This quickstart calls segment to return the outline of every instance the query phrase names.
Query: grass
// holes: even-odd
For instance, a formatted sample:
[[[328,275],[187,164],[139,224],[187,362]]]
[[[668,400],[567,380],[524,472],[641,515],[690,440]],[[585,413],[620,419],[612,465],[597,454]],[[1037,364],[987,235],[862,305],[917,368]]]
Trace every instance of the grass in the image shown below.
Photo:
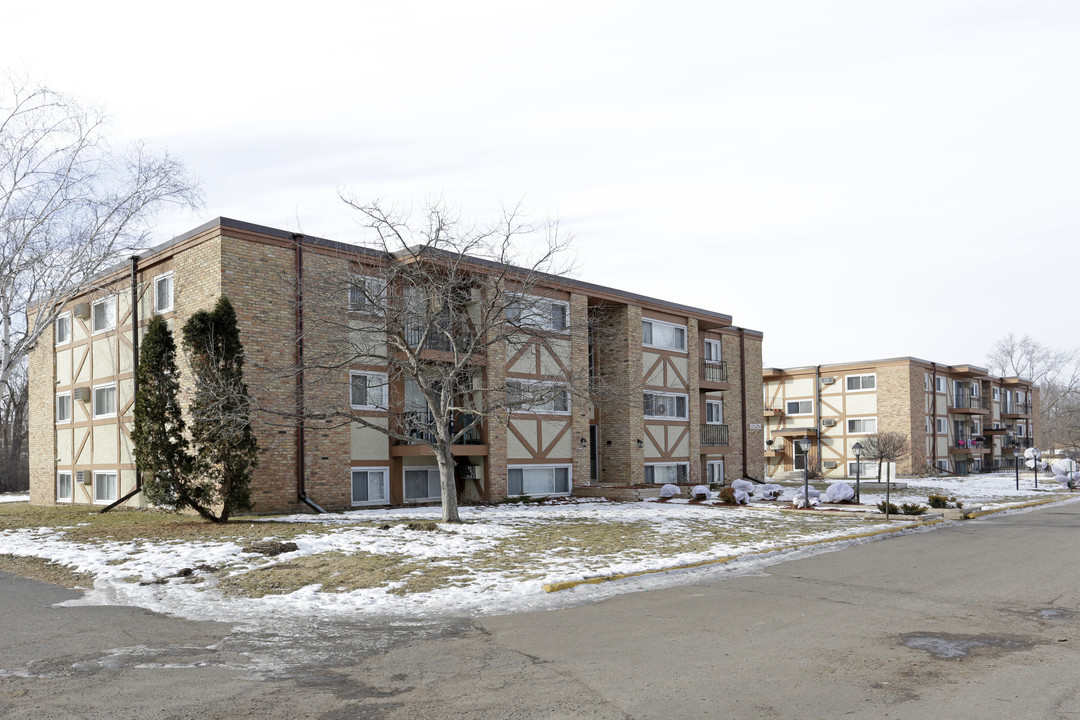
[[[77,572],[59,563],[36,557],[25,557],[0,554],[0,570],[18,576],[73,589],[77,587],[92,587],[93,575]]]

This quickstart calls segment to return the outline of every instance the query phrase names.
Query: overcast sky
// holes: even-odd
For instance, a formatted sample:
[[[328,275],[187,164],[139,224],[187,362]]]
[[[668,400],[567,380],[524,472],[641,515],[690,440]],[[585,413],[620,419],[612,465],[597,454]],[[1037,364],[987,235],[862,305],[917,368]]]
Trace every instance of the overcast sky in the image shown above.
[[[1055,346],[1080,346],[1077,306],[1080,179],[1080,3],[994,0],[621,2],[569,1],[201,2],[155,5],[103,1],[20,3],[6,8],[0,64],[106,107],[119,137],[140,138],[183,159],[205,185],[205,210],[162,217],[161,241],[219,215],[345,241],[362,237],[337,191],[417,205],[439,196],[472,218],[493,219],[503,205],[523,202],[534,220],[555,217],[574,235],[578,278],[730,314],[735,324],[764,331],[766,366],[790,366],[911,355],[940,362],[982,364],[992,342],[1011,331]]]

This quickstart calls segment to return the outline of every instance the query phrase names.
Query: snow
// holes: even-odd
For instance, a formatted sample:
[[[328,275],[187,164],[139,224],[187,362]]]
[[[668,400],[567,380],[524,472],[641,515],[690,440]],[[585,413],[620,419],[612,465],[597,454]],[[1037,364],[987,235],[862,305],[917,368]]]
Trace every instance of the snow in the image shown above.
[[[136,606],[187,618],[256,623],[273,616],[364,619],[462,617],[564,607],[632,591],[668,586],[718,574],[745,574],[807,552],[820,552],[872,540],[858,537],[889,527],[877,512],[867,512],[885,493],[862,491],[863,508],[840,504],[847,512],[806,513],[790,511],[790,500],[800,488],[784,487],[787,502],[755,502],[751,510],[685,499],[623,503],[584,498],[563,502],[461,508],[463,524],[439,524],[439,532],[407,530],[405,523],[439,521],[440,508],[373,509],[324,515],[296,515],[272,519],[311,524],[311,531],[290,538],[300,550],[271,558],[243,552],[236,543],[224,541],[152,540],[77,542],[66,538],[64,528],[0,530],[0,553],[45,558],[94,575],[94,585],[84,596],[66,604]],[[160,584],[139,584],[202,565],[222,567],[228,576],[325,552],[364,553],[405,558],[407,562],[452,569],[454,577],[429,591],[393,594],[400,583],[340,592],[329,581],[326,588],[314,585],[283,594],[249,598],[220,593],[215,575],[195,572],[200,583],[177,577]],[[1027,472],[1017,493],[1014,475],[1002,474],[906,480],[909,488],[892,492],[892,501],[925,503],[930,492],[961,498],[966,507],[1001,507],[1034,499],[1080,500],[1047,477],[1036,491]],[[613,535],[632,529],[658,542],[656,548],[633,545],[627,550],[604,554],[577,547],[571,529],[606,525]],[[547,593],[544,584],[618,574],[644,573],[733,558],[730,562]],[[528,534],[547,527],[566,528],[566,542],[548,538],[542,548]],[[488,562],[495,555],[514,559],[500,564]],[[274,525],[267,523],[266,539],[274,539]]]
[[[0,503],[21,502],[29,502],[29,493],[15,494],[7,493],[9,494],[0,494]]]

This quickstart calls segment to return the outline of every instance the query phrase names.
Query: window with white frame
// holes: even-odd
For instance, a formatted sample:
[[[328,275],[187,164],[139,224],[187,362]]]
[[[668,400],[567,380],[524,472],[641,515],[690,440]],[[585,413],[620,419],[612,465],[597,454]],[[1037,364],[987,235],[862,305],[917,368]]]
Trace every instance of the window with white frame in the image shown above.
[[[928,393],[931,389],[931,377],[929,373],[924,373],[924,388]]]
[[[91,310],[92,320],[92,333],[98,333],[114,329],[116,325],[116,297],[112,295],[93,302]]]
[[[707,424],[723,424],[723,400],[706,400],[706,407],[705,420]]]
[[[65,471],[61,471],[57,473],[57,501],[73,501],[73,491],[72,476],[71,472]]]
[[[65,313],[58,316],[55,323],[55,344],[58,345],[69,343],[71,339],[72,318],[70,313]]]
[[[508,495],[514,496],[521,495],[535,496],[540,495],[566,495],[571,492],[572,482],[572,475],[570,466],[520,466],[508,468]]]
[[[154,277],[154,308],[157,313],[164,313],[172,311],[174,307],[173,297],[174,293],[173,274],[171,271]]]
[[[923,419],[925,419],[925,432],[929,435],[932,431],[931,417],[927,416]]]
[[[351,468],[351,505],[385,504],[389,502],[389,485],[388,480],[389,472],[388,468]]]
[[[861,375],[854,375],[846,376],[846,391],[855,391],[876,390],[876,374],[863,374]]]
[[[384,373],[350,371],[350,404],[352,408],[357,409],[382,410],[386,409],[386,404],[388,376]]]
[[[522,327],[561,332],[568,329],[569,303],[565,301],[533,296],[523,295],[512,300],[506,305],[505,313],[508,320]]]
[[[981,391],[981,384],[978,382],[973,382],[969,384],[970,394],[971,397],[980,397]]]
[[[876,461],[869,461],[864,460],[860,461],[848,461],[847,466],[847,473],[848,477],[853,477],[860,476],[864,478],[869,477],[876,477],[877,469],[877,465]]]
[[[72,421],[72,397],[70,392],[57,394],[56,399],[56,423],[66,423]]]
[[[813,400],[800,400],[798,401],[786,401],[786,415],[808,415],[813,414]]]
[[[939,418],[935,418],[936,430],[937,434],[942,435],[947,435],[948,429],[947,418],[937,417]]]
[[[569,390],[565,384],[551,381],[542,381],[522,379],[507,380],[508,405],[515,411],[522,412],[565,414],[570,412],[570,395]]]
[[[403,472],[404,478],[404,500],[409,501],[418,501],[437,500],[441,499],[441,491],[440,472],[437,467],[405,467]]]
[[[992,390],[992,401],[1000,401],[1000,389],[995,386]]]
[[[877,421],[876,417],[865,417],[863,418],[851,418],[847,420],[847,434],[872,434],[877,432]]]
[[[704,339],[704,358],[707,364],[720,364],[722,360],[722,344],[720,340],[712,339]]]
[[[643,344],[648,347],[685,352],[687,346],[686,342],[687,334],[686,326],[673,324],[656,320],[642,319],[642,330]]]
[[[93,418],[113,417],[117,414],[116,393],[116,383],[95,386],[92,392]]]
[[[348,297],[348,310],[371,313],[380,311],[385,303],[386,289],[382,281],[375,277],[359,275],[353,275],[350,281]]]
[[[944,459],[938,459],[937,462],[937,466],[939,470],[947,471],[949,470],[948,465],[948,460]]]
[[[710,484],[724,484],[724,463],[723,459],[718,461],[707,461],[706,467],[707,471],[707,482]]]
[[[689,463],[647,463],[644,468],[645,472],[645,482],[652,484],[671,484],[686,483],[688,480]]]
[[[104,504],[116,501],[118,497],[118,475],[116,471],[94,471],[93,476],[93,491],[94,503],[99,504]]]
[[[972,419],[972,435],[982,435],[981,427],[981,423],[979,418],[976,417]]]
[[[1017,437],[1025,437],[1025,425],[1021,424],[1017,424],[1016,429],[1016,433]]]
[[[643,392],[643,406],[645,419],[661,419],[684,420],[688,419],[688,395],[684,394],[657,392],[648,392]]]
[[[939,376],[936,379],[936,391],[939,393],[947,393],[947,378]]]

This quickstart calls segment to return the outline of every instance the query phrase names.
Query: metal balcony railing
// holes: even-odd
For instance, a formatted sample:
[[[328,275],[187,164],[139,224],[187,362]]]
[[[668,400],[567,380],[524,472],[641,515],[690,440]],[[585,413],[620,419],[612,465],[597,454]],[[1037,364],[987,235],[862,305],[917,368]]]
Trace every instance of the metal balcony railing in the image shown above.
[[[705,382],[726,383],[728,380],[728,366],[726,362],[713,360],[701,360],[700,380]]]
[[[966,394],[954,394],[951,398],[951,407],[954,409],[976,409],[989,410],[989,399],[981,396],[974,397]]]
[[[414,444],[425,442],[433,443],[436,439],[436,424],[434,416],[428,411],[406,411],[395,417],[395,428],[398,432],[412,439],[408,441],[397,439],[393,440],[395,445]],[[475,416],[467,414],[459,414],[452,417],[450,428],[451,434],[455,433],[473,422]],[[471,445],[482,444],[479,425],[468,430],[465,434],[456,444]]]
[[[729,446],[729,426],[725,425],[705,424],[700,426],[701,436],[700,445],[717,446]]]
[[[1031,415],[1031,406],[1030,402],[1017,402],[1007,403],[1009,404],[1003,403],[1001,406],[1001,414],[1010,414]]]

